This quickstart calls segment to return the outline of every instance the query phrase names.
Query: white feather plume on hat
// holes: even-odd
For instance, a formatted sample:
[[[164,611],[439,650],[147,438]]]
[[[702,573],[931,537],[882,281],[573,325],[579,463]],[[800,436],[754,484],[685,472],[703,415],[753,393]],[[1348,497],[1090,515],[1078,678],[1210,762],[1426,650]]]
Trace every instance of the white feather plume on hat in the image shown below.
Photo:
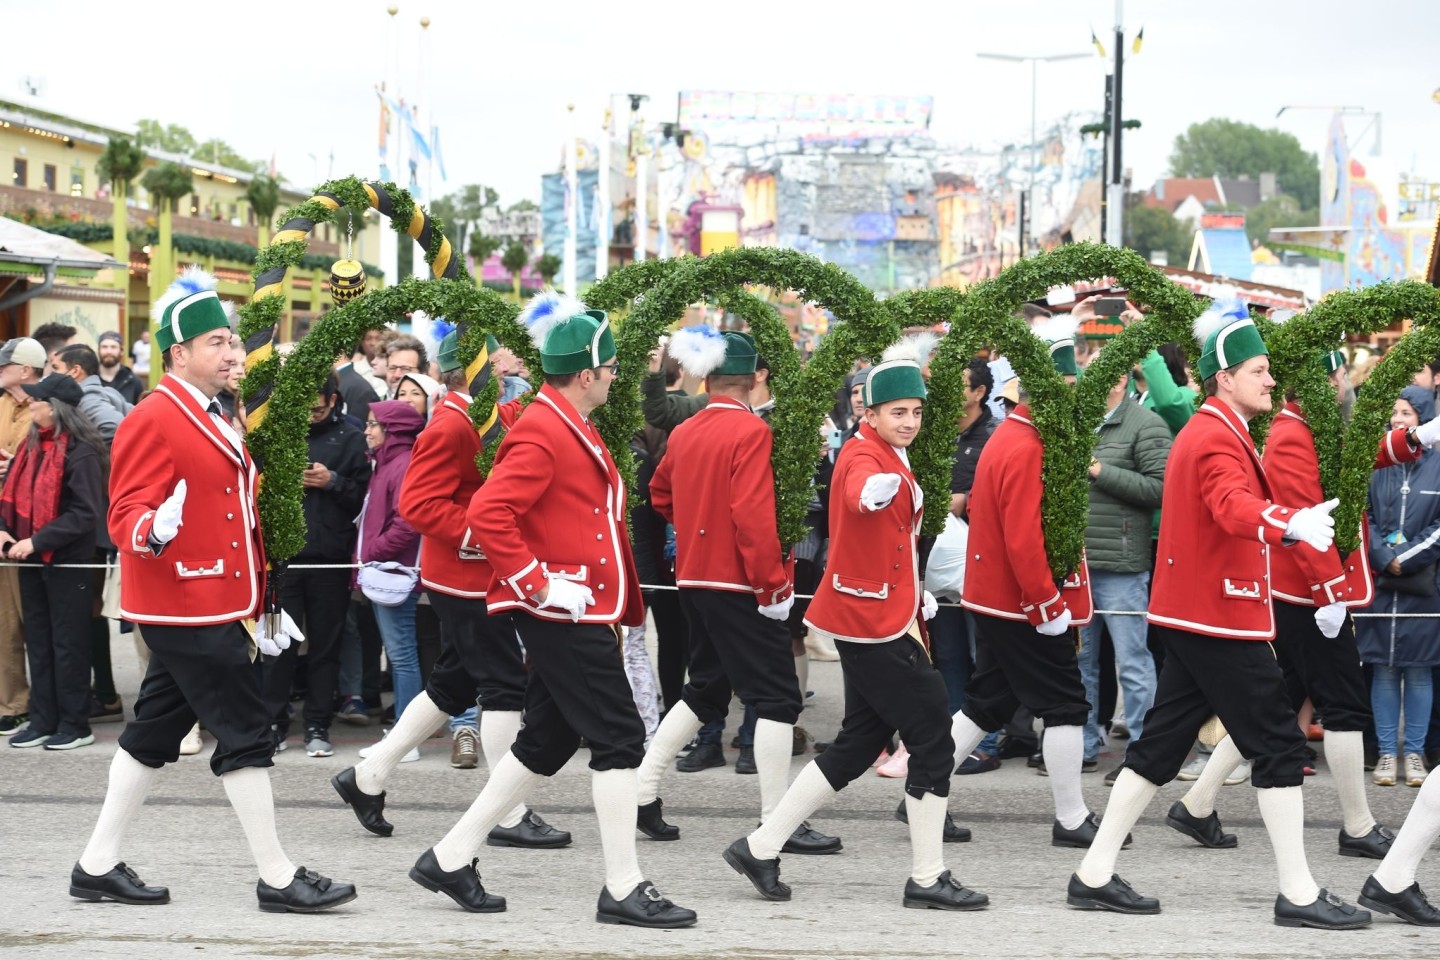
[[[1204,313],[1193,322],[1193,329],[1196,340],[1203,347],[1212,335],[1236,321],[1248,318],[1248,310],[1243,302],[1235,297],[1214,299]]]
[[[1038,319],[1031,328],[1033,334],[1048,345],[1061,341],[1074,338],[1079,327],[1079,322],[1072,314],[1064,313],[1058,313],[1046,318]]]
[[[911,360],[923,366],[929,359],[940,339],[934,332],[925,331],[908,335],[885,349],[882,355],[881,362],[900,359]]]
[[[158,322],[167,307],[193,294],[216,290],[218,283],[217,278],[197,265],[192,265],[185,269],[179,277],[170,284],[162,295],[155,301],[151,312],[152,324]]]
[[[558,292],[551,288],[547,288],[529,300],[519,315],[519,322],[525,326],[536,347],[543,348],[548,333],[558,324],[587,311],[586,305],[578,299]]]
[[[687,374],[698,377],[705,377],[725,363],[727,344],[723,334],[709,325],[699,324],[677,330],[670,338],[666,348],[667,354],[676,360]]]

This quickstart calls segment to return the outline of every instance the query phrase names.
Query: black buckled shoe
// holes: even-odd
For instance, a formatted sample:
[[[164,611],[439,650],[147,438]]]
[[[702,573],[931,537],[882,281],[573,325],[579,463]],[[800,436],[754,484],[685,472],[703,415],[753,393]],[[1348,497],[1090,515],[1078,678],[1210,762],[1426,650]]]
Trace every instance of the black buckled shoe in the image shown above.
[[[1089,848],[1097,835],[1100,821],[1092,811],[1082,823],[1073,829],[1065,829],[1057,819],[1052,825],[1052,845],[1059,847]],[[1122,848],[1128,848],[1133,840],[1133,835],[1127,833]]]
[[[944,823],[943,842],[948,843],[961,843],[970,842],[972,838],[972,831],[968,828],[960,827],[955,823],[951,814],[947,811]],[[903,797],[895,813],[895,820],[908,824],[908,811]]]
[[[617,901],[604,886],[597,901],[596,920],[601,923],[629,925],[653,928],[682,928],[694,925],[697,920],[697,912],[679,906],[661,896],[650,881],[642,880],[623,900]]]
[[[572,840],[571,834],[551,826],[532,810],[528,809],[521,820],[513,827],[496,826],[488,833],[486,841],[487,845],[501,847],[514,847],[538,849],[557,848],[569,845]]]
[[[843,845],[841,838],[827,835],[813,829],[807,821],[800,824],[781,848],[782,853],[801,855],[826,855],[841,852]]]
[[[637,828],[651,840],[662,841],[679,840],[680,828],[669,824],[663,819],[662,800],[658,797],[651,802],[637,806]]]
[[[903,906],[907,908],[964,911],[983,909],[989,904],[988,896],[965,887],[946,869],[934,884],[922,887],[912,879],[907,880],[903,898]]]
[[[723,767],[727,765],[721,744],[716,743],[701,743],[686,756],[676,761],[676,768],[677,772],[692,773],[715,767]]]
[[[483,886],[478,869],[478,859],[472,859],[470,865],[448,872],[441,869],[431,847],[420,857],[409,872],[409,878],[430,891],[447,895],[461,908],[471,913],[497,913],[506,911],[506,901],[504,897],[487,893]]]
[[[1161,907],[1158,899],[1140,895],[1124,880],[1113,874],[1105,886],[1094,888],[1085,884],[1073,873],[1067,888],[1067,903],[1075,908],[1091,910],[1106,910],[1125,914],[1148,915],[1161,913]]]
[[[93,876],[84,871],[78,861],[72,869],[69,895],[79,899],[94,902],[108,900],[131,905],[169,904],[170,900],[169,888],[146,886],[135,871],[122,862],[103,875]]]
[[[265,912],[282,913],[311,913],[320,912],[356,899],[357,891],[353,884],[334,882],[329,878],[302,866],[297,868],[291,883],[282,888],[273,887],[262,880],[257,883],[257,893],[260,909]]]
[[[1206,818],[1199,818],[1190,813],[1182,801],[1177,800],[1167,813],[1166,823],[1174,829],[1188,836],[1206,848],[1227,849],[1238,847],[1238,840],[1236,835],[1223,832],[1217,813],[1213,811]]]
[[[1322,888],[1313,903],[1298,907],[1282,895],[1276,895],[1274,923],[1280,926],[1336,930],[1359,929],[1368,926],[1372,920],[1371,914],[1346,902]]]
[[[347,767],[329,781],[345,803],[350,806],[360,824],[368,831],[378,836],[387,837],[391,836],[394,828],[384,817],[385,793],[374,796],[362,792],[357,786],[354,767]]]
[[[768,860],[760,860],[751,853],[747,838],[741,838],[730,845],[723,855],[726,862],[749,880],[762,898],[772,901],[789,901],[791,897],[791,888],[779,879],[779,858]]]
[[[1394,915],[1411,924],[1422,926],[1440,926],[1440,912],[1430,903],[1417,883],[1413,883],[1401,893],[1391,893],[1379,884],[1373,875],[1368,877],[1358,898],[1360,904],[1385,914]]]
[[[1338,852],[1340,856],[1359,857],[1383,860],[1389,851],[1395,836],[1393,831],[1377,823],[1369,832],[1360,837],[1349,836],[1343,829],[1339,832]]]

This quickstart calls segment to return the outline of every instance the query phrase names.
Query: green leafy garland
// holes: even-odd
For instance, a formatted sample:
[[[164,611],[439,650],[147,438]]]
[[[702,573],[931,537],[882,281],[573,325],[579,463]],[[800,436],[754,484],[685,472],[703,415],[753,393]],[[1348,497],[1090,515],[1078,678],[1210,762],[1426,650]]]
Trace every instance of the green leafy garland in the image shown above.
[[[478,291],[481,295],[477,309],[471,312],[469,321],[461,325],[456,357],[463,367],[468,367],[484,346],[487,333],[514,353],[533,377],[540,377],[541,363],[539,353],[525,328],[518,320],[518,307],[488,289]],[[478,430],[483,429],[496,406],[503,386],[500,378],[492,375],[478,394],[472,397],[468,410],[472,422]],[[494,439],[484,445],[476,457],[476,464],[481,473],[488,476],[496,452],[505,432],[503,428],[496,431]],[[534,399],[535,391],[524,395],[521,403],[526,406]],[[447,319],[456,323],[451,314],[446,313]]]
[[[249,352],[240,391],[248,416],[260,415],[260,421],[252,426],[245,442],[263,468],[264,478],[257,499],[267,554],[271,564],[282,564],[304,548],[306,536],[301,478],[308,461],[309,406],[333,368],[335,357],[354,347],[368,329],[379,329],[406,310],[423,309],[461,321],[482,295],[468,279],[444,281],[442,287],[430,287],[434,282],[408,278],[395,287],[374,291],[324,314],[281,363],[270,342],[284,309],[283,297],[271,295],[254,298],[239,310],[239,332]],[[272,243],[257,255],[254,276],[258,279],[276,268],[292,269],[302,263],[307,243],[304,238]],[[332,194],[341,208],[371,206],[370,196],[359,179],[352,177],[324,184],[315,192]],[[406,236],[416,206],[407,193],[389,184],[384,184],[392,203],[391,228]],[[283,213],[277,221],[282,225],[298,219],[330,223],[337,211],[312,198]],[[425,259],[433,264],[444,225],[432,219],[432,243]]]
[[[1274,379],[1294,389],[1314,439],[1324,497],[1341,499],[1335,513],[1337,546],[1343,553],[1357,549],[1377,447],[1387,429],[1394,401],[1419,368],[1440,356],[1440,291],[1420,281],[1403,281],[1332,293],[1306,313],[1275,327],[1266,343],[1272,354],[1272,370],[1280,369]],[[1358,390],[1348,429],[1342,422],[1334,390],[1321,360],[1349,333],[1375,333],[1402,319],[1410,319],[1414,326],[1386,354]]]

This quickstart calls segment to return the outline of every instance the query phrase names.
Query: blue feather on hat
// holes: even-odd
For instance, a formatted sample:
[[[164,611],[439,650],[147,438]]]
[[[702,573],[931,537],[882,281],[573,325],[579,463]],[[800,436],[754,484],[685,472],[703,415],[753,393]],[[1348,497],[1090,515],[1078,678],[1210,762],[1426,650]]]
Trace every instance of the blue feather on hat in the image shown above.
[[[585,313],[587,308],[584,303],[573,297],[559,293],[551,287],[532,297],[521,312],[518,319],[524,326],[537,347],[543,348],[547,336],[551,329],[577,315]]]
[[[705,377],[725,363],[727,344],[722,333],[709,325],[699,324],[681,329],[671,336],[666,347],[667,354],[676,360],[685,372],[692,376]]]
[[[435,343],[439,344],[447,336],[456,330],[456,325],[448,322],[444,317],[437,317],[433,319],[431,327],[431,333]]]

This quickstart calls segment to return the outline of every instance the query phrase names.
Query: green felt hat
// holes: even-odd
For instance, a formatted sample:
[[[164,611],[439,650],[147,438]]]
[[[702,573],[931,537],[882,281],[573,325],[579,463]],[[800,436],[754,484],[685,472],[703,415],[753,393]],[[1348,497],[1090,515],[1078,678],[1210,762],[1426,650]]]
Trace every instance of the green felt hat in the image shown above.
[[[1327,353],[1324,359],[1324,365],[1327,373],[1332,373],[1344,367],[1346,361],[1344,353],[1338,350]]]
[[[873,407],[893,400],[915,398],[924,400],[928,394],[920,367],[916,361],[908,359],[896,359],[882,362],[871,368],[865,380],[862,394],[864,406]]]
[[[606,313],[598,310],[589,310],[557,321],[549,330],[540,349],[543,373],[557,375],[573,373],[596,368],[613,360],[616,355],[616,346]]]
[[[723,333],[725,344],[725,355],[724,360],[719,367],[712,371],[710,375],[741,375],[752,374],[757,370],[758,354],[753,337],[747,333],[728,331]]]
[[[1198,366],[1201,382],[1252,357],[1269,355],[1265,343],[1244,305],[1238,301],[1216,302],[1195,322],[1197,337],[1204,344]]]
[[[437,346],[436,361],[441,373],[446,373],[460,368],[462,365],[457,358],[457,352],[459,344],[459,329],[448,332]]]
[[[162,354],[175,344],[187,341],[212,330],[230,327],[230,320],[215,290],[216,282],[215,278],[196,267],[190,267],[170,286],[152,308],[155,344]]]
[[[1075,352],[1075,342],[1073,337],[1048,344],[1048,348],[1052,364],[1057,372],[1062,375],[1077,376],[1079,372]]]

